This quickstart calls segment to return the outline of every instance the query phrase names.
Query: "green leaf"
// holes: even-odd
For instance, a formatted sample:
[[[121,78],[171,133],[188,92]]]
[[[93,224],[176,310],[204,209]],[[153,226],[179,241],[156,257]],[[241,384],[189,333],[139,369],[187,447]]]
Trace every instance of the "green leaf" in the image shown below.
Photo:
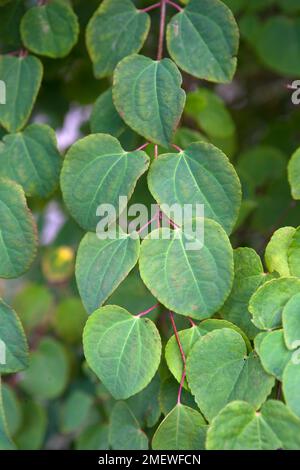
[[[247,336],[239,327],[232,323],[226,320],[211,318],[201,322],[198,327],[201,330],[202,336],[207,332],[209,332],[213,331],[217,329],[227,328],[235,330],[238,333],[242,336],[247,346],[248,351],[252,351],[252,347],[250,342]]]
[[[279,16],[273,16],[266,20],[260,32],[256,46],[259,56],[265,65],[272,70],[282,75],[293,77],[300,74],[300,67],[299,60],[300,48],[298,39],[300,32],[300,23],[299,18],[290,18],[278,15]],[[293,43],[293,47],[289,46]]]
[[[153,450],[199,450],[204,449],[204,446],[207,426],[201,414],[195,410],[179,403],[173,409],[164,419],[153,436],[152,445]]]
[[[290,276],[291,274],[288,257],[288,250],[291,243],[296,230],[294,227],[282,227],[274,232],[274,233],[266,248],[265,255],[265,260],[267,268],[271,272],[276,271],[282,276]]]
[[[290,270],[290,274],[293,276],[300,277],[300,270],[299,266],[300,262],[300,227],[298,227],[295,231],[288,247],[288,262]]]
[[[90,124],[92,133],[106,133],[118,138],[126,131],[127,127],[115,108],[112,97],[112,88],[109,88],[97,98],[93,108],[90,120]]]
[[[0,450],[12,450],[16,449],[10,438],[8,432],[8,427],[7,423],[3,404],[3,400],[1,382],[1,375],[0,378]]]
[[[181,74],[174,63],[169,59],[164,59],[159,61],[155,61],[145,56],[134,54],[122,60],[118,65],[114,73],[113,96],[114,103],[120,115],[127,125],[139,134],[149,140],[166,148],[168,147],[180,119],[185,103],[185,92],[181,89],[182,79]]]
[[[287,349],[284,341],[284,337],[283,330],[277,330],[272,332],[268,332],[263,338],[258,351],[262,364],[265,370],[269,373],[275,376],[278,380],[282,381],[283,372],[286,366],[291,358],[292,353]]]
[[[139,422],[143,427],[152,428],[156,424],[160,417],[161,413],[160,406],[158,400],[158,396],[160,388],[160,381],[159,376],[160,375],[156,374],[153,379],[146,388],[137,394],[129,398],[126,402],[129,407]]]
[[[179,386],[177,381],[171,376],[162,382],[159,394],[159,399],[160,407],[162,412],[165,416],[169,414],[172,409],[176,406],[178,399],[178,394]],[[181,403],[186,406],[194,409],[198,410],[198,408],[193,397],[190,392],[183,388],[181,391]]]
[[[197,341],[187,359],[187,378],[189,386],[201,411],[210,422],[227,403],[236,400],[244,400],[257,407],[263,403],[271,391],[274,384],[274,378],[266,373],[263,369],[258,358],[255,353],[250,353],[248,357],[245,343],[241,335],[231,329],[224,328],[207,334]]]
[[[23,17],[20,28],[22,40],[26,48],[36,54],[43,55],[52,58],[60,58],[66,56],[71,50],[77,41],[79,33],[79,26],[77,18],[70,6],[63,1],[59,0],[54,0],[43,5],[34,6],[27,11]]]
[[[241,401],[237,401],[229,404],[215,417],[208,431],[206,444],[207,450],[274,450],[278,449],[297,450],[300,448],[300,420],[294,416],[282,402],[273,400],[268,400],[262,407],[261,412],[256,412],[254,408],[249,404]]]
[[[212,1],[210,0],[191,0],[187,6],[180,12],[173,17],[168,26],[167,33],[167,37],[168,51],[175,62],[186,72],[199,78],[215,82],[230,82],[235,72],[237,61],[236,56],[238,51],[239,35],[238,28],[232,13],[223,3],[217,0]]]
[[[168,367],[173,375],[180,384],[183,372],[183,362],[182,358],[177,342],[175,335],[173,335],[169,340],[166,346],[165,351],[165,357]],[[195,325],[188,329],[179,331],[178,334],[180,341],[182,347],[186,358],[196,342],[202,335],[202,330]],[[183,386],[188,389],[187,381],[185,379]]]
[[[149,164],[149,158],[144,151],[125,152],[117,139],[105,134],[94,134],[77,141],[68,152],[65,158],[61,175],[61,184],[64,200],[70,213],[79,224],[86,230],[95,231],[99,218],[96,213],[99,204],[112,204],[118,214],[122,213],[126,203],[118,201],[120,196],[126,196],[130,199],[138,179],[146,170]]]
[[[6,104],[0,106],[0,124],[9,132],[15,132],[23,128],[29,118],[39,90],[43,74],[43,66],[39,59],[33,56],[17,57],[6,55],[8,56],[0,56],[0,79],[6,84]]]
[[[198,125],[210,138],[225,139],[234,135],[235,131],[235,124],[222,98],[210,90],[205,88],[200,88],[195,91],[188,93],[185,110],[186,115],[195,120]]]
[[[61,301],[58,305],[55,311],[53,318],[53,326],[56,333],[61,338],[67,343],[73,344],[74,343],[80,343],[82,335],[83,329],[87,319],[87,315],[85,310],[79,298],[75,297],[70,297]]]
[[[7,423],[7,427],[9,431],[9,435],[14,436],[19,429],[22,423],[22,419],[23,419],[21,406],[15,391],[5,383],[2,386],[2,392],[3,408],[5,411],[5,415]]]
[[[90,313],[102,305],[124,279],[135,265],[138,259],[140,247],[140,243],[138,238],[133,238],[129,235],[125,233],[119,228],[117,238],[109,237],[110,232],[106,232],[108,235],[107,239],[100,239],[95,233],[87,233],[82,240],[79,246],[76,262],[76,278],[79,292],[86,310]]]
[[[37,239],[35,222],[31,213],[28,208],[23,190],[19,185],[9,180],[0,178],[0,218],[1,222],[0,235],[0,277],[7,278],[13,278],[18,277],[28,270],[36,254]]]
[[[111,416],[110,429],[110,442],[112,449],[121,450],[148,450],[148,439],[145,433],[141,429],[139,423],[126,403],[122,402],[118,402],[113,409]]]
[[[231,289],[233,273],[233,257],[231,245],[225,232],[220,225],[209,219],[196,219],[196,223],[204,224],[204,246],[198,234],[192,233],[191,229],[179,228],[172,230],[164,228],[152,232],[142,241],[139,263],[141,276],[147,287],[160,302],[169,309],[183,315],[198,319],[202,319],[212,316],[223,304]]]
[[[87,393],[80,390],[74,390],[68,397],[63,406],[61,413],[61,428],[62,432],[67,434],[73,432],[75,432],[82,428],[87,422],[90,413],[92,408],[93,397]]]
[[[289,362],[286,366],[283,373],[282,380],[282,388],[285,401],[290,410],[296,415],[300,418],[299,389],[300,391],[300,348],[294,352]]]
[[[284,307],[282,315],[282,320],[284,336],[284,340],[286,345],[288,349],[292,350],[298,348],[300,345],[300,317],[299,313],[300,307],[300,294],[298,293],[291,298]]]
[[[15,439],[18,449],[23,450],[37,450],[41,448],[45,437],[47,425],[47,417],[45,407],[34,401],[26,399],[22,402],[23,422],[21,428],[17,434]]]
[[[93,425],[86,427],[77,438],[75,442],[75,446],[76,450],[109,450],[109,429],[108,425],[98,424],[93,424]]]
[[[292,197],[296,200],[300,200],[300,148],[293,153],[293,154],[289,162],[288,167],[288,177],[291,188]]]
[[[21,388],[31,395],[40,399],[54,399],[62,394],[67,384],[69,377],[69,364],[67,355],[63,347],[54,339],[45,337],[44,337],[35,351],[31,353],[29,367],[23,373],[21,385]]]
[[[58,185],[60,169],[61,169],[62,159],[57,149],[56,139],[54,131],[48,126],[39,124],[32,124],[23,131],[16,134],[10,134],[5,136],[0,144],[0,176],[6,178],[13,180],[22,186],[27,196],[33,196],[46,197],[54,191]]]
[[[4,361],[0,360],[0,374],[14,373],[25,369],[28,365],[28,345],[22,325],[16,313],[13,309],[0,299],[0,358],[5,360]]]
[[[252,296],[249,303],[249,310],[253,317],[253,323],[259,328],[263,330],[270,330],[281,326],[282,322],[282,311],[288,301],[291,297],[299,292],[300,286],[300,279],[292,277],[282,277],[282,278],[269,281],[262,285]]]
[[[97,310],[89,317],[84,330],[83,341],[85,357],[89,365],[115,399],[126,399],[144,389],[152,379],[159,365],[161,353],[161,339],[155,325],[151,320],[132,315],[121,307],[108,305]]]
[[[128,55],[139,52],[147,38],[150,27],[150,19],[149,15],[136,8],[132,1],[128,0],[104,0],[92,17],[87,27],[86,34],[86,42],[88,51],[94,66],[94,73],[97,78],[105,77],[111,74],[118,62]]]
[[[261,284],[265,282],[266,278],[260,258],[254,250],[250,248],[239,248],[234,250],[234,267],[235,275],[232,289],[230,294],[220,311],[221,316],[225,319],[239,326],[247,335],[250,339],[254,338],[258,331],[251,321],[251,316],[248,307],[248,302],[252,295]]]
[[[236,172],[226,156],[218,149],[210,144],[200,142],[189,145],[185,150],[178,153],[171,153],[160,155],[158,159],[153,162],[148,173],[148,183],[150,191],[159,204],[167,204],[166,214],[173,219],[175,223],[181,224],[183,220],[178,220],[176,216],[172,217],[171,208],[173,204],[178,204],[183,208],[185,204],[192,204],[193,216],[196,216],[196,205],[204,204],[205,216],[216,221],[224,228],[227,233],[231,232],[236,222],[241,202],[241,187]]]

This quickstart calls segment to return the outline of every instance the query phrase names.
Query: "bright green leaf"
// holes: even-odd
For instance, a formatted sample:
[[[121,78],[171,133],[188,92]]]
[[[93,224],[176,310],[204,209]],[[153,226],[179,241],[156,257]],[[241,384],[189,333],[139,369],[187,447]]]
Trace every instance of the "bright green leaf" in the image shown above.
[[[277,330],[272,332],[268,332],[263,338],[258,351],[262,364],[265,370],[269,373],[275,376],[277,379],[282,381],[282,375],[285,368],[291,358],[292,353],[286,348],[283,334],[283,330]]]
[[[296,415],[300,418],[300,405],[299,401],[300,379],[300,348],[294,352],[291,359],[285,368],[283,373],[282,380],[282,388],[285,401],[290,410]]]
[[[265,260],[267,268],[271,272],[276,271],[282,276],[289,276],[291,275],[288,257],[288,250],[291,243],[296,230],[294,227],[282,227],[274,232],[274,233],[266,248],[265,255]]]
[[[288,349],[292,350],[298,348],[300,345],[300,294],[298,293],[291,298],[284,307],[282,315],[282,320],[284,335],[284,340],[286,345]]]
[[[292,197],[296,200],[300,200],[300,148],[293,153],[293,154],[289,162],[288,167],[288,177],[291,188]]]

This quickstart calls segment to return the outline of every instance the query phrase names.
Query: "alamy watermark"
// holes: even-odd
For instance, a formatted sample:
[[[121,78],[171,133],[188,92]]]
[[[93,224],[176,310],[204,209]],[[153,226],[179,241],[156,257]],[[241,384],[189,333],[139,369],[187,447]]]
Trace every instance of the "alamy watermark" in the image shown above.
[[[150,208],[143,204],[134,204],[128,207],[128,198],[120,195],[117,207],[111,204],[100,204],[97,209],[96,214],[100,219],[95,230],[99,239],[115,239],[128,235],[132,238],[147,238],[164,240],[173,239],[181,239],[187,251],[201,249],[204,245],[204,204],[185,204],[181,205],[176,203],[170,206],[166,204],[151,204]]]
[[[294,90],[291,97],[292,103],[295,105],[299,105],[300,103],[300,80],[295,80],[290,84],[289,83],[288,88],[292,90]]]

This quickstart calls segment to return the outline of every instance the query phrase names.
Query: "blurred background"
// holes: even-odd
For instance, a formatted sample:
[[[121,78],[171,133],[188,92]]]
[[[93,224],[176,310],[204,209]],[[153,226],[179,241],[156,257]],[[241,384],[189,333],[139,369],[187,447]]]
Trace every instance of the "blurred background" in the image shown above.
[[[188,92],[186,108],[173,142],[183,148],[191,142],[205,140],[222,149],[235,165],[243,186],[243,200],[241,214],[231,239],[234,247],[247,246],[254,248],[261,256],[273,231],[283,225],[299,226],[300,222],[300,205],[292,201],[287,175],[287,162],[300,143],[300,107],[292,103],[292,91],[289,87],[293,80],[300,79],[300,0],[225,0],[238,20],[241,37],[237,72],[232,83],[227,85],[213,85],[184,74],[184,88]],[[74,275],[75,253],[84,231],[67,214],[58,188],[49,200],[29,199],[28,203],[37,221],[39,230],[39,254],[29,272],[18,280],[0,281],[0,296],[16,309],[24,326],[31,350],[31,364],[27,371],[4,378],[3,395],[10,433],[20,449],[62,449],[66,448],[89,449],[108,449],[109,422],[117,419],[113,412],[115,402],[85,364],[81,343],[82,330],[87,316],[79,298]],[[73,0],[71,3],[80,21],[80,40],[67,58],[56,60],[41,58],[44,66],[43,82],[30,122],[48,123],[56,132],[59,149],[63,155],[73,142],[90,133],[111,131],[102,123],[100,95],[111,86],[111,79],[96,80],[85,44],[85,30],[89,20],[101,2],[97,0]],[[163,365],[159,373],[145,390],[126,402],[144,430],[151,437],[153,426],[176,402],[177,384]],[[0,0],[0,53],[5,54],[22,48],[18,26],[23,15],[36,1],[14,0]],[[156,304],[155,300],[143,284],[136,268],[107,302],[125,307],[134,314]],[[150,34],[142,53],[154,58],[156,54],[159,11],[155,10],[151,14],[152,24]],[[124,125],[117,136],[126,150],[136,149],[144,140]],[[147,189],[146,177],[141,177],[131,201],[149,204],[154,203]],[[165,341],[171,334],[167,311],[152,312],[151,318],[156,318]],[[135,0],[136,7],[143,8],[155,2]],[[185,326],[185,320],[177,316],[176,320],[178,328]],[[191,405],[192,397],[185,391],[184,400]],[[153,146],[149,146],[146,151],[153,157]],[[168,16],[177,12],[168,7]],[[0,138],[6,132],[0,128]]]

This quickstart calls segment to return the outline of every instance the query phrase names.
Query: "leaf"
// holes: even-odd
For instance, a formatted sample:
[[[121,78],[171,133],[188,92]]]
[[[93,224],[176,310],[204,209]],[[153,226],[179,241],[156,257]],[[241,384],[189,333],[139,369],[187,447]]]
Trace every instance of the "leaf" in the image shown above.
[[[44,337],[35,351],[31,352],[29,367],[23,373],[23,379],[20,384],[22,389],[34,397],[38,397],[40,399],[53,399],[61,395],[66,387],[69,377],[69,364],[67,355],[63,347],[55,340],[51,338]]]
[[[285,343],[288,349],[292,350],[298,348],[300,345],[300,312],[299,314],[300,306],[300,294],[298,293],[291,298],[284,307],[282,315],[282,319],[284,338]]]
[[[207,450],[274,450],[278,449],[295,450],[299,449],[300,445],[300,420],[294,416],[282,402],[273,400],[268,400],[262,407],[261,412],[256,412],[254,408],[249,404],[241,401],[237,401],[229,404],[215,417],[208,431],[206,444]]]
[[[22,419],[23,419],[21,407],[15,391],[11,387],[4,383],[2,385],[2,394],[3,408],[5,411],[6,423],[7,421],[8,434],[13,437],[19,429],[22,423]]]
[[[258,352],[263,366],[266,371],[270,374],[274,375],[278,380],[282,381],[283,372],[286,366],[291,358],[292,353],[286,348],[284,340],[283,330],[277,330],[272,332],[268,332],[262,340]]]
[[[294,352],[289,362],[286,366],[283,373],[282,380],[282,389],[285,401],[288,407],[294,414],[300,418],[299,389],[300,391],[300,348]]]
[[[231,232],[236,222],[241,202],[241,186],[234,168],[223,153],[218,149],[210,144],[199,142],[190,144],[185,150],[178,153],[169,153],[161,155],[152,163],[148,176],[148,185],[151,193],[159,205],[167,204],[166,210],[161,209],[178,224],[182,224],[182,215],[177,219],[176,214],[172,218],[172,204],[179,204],[183,209],[185,204],[192,204],[191,209],[195,218],[198,205],[204,205],[205,217],[215,220],[220,224],[227,233]]]
[[[300,227],[298,227],[295,231],[288,247],[287,253],[288,255],[288,262],[290,270],[291,275],[293,276],[300,277],[300,271],[299,267],[300,259]]]
[[[189,386],[201,411],[210,422],[227,403],[236,400],[245,400],[257,408],[263,403],[271,391],[274,384],[274,378],[266,373],[261,366],[259,358],[252,352],[248,357],[244,340],[235,330],[223,328],[207,334],[196,343],[187,359],[187,378]]]
[[[253,323],[259,328],[263,330],[270,330],[281,326],[282,322],[282,312],[284,307],[290,298],[299,292],[300,286],[300,279],[292,277],[282,277],[282,278],[269,281],[262,285],[252,296],[249,303],[249,310],[253,317]]]
[[[109,450],[109,429],[108,425],[98,424],[93,424],[93,425],[86,427],[82,432],[77,438],[75,442],[75,446],[76,450]]]
[[[299,18],[289,18],[278,15],[267,19],[261,29],[256,46],[260,58],[267,67],[280,74],[292,77],[299,75],[300,71],[299,59],[300,49],[298,40],[300,29],[300,23]],[[294,45],[294,47],[289,47],[290,43]]]
[[[76,262],[76,279],[80,295],[86,310],[90,313],[102,305],[124,279],[128,274],[137,262],[139,254],[140,246],[139,239],[133,238],[129,235],[125,233],[119,228],[118,235],[114,238],[110,237],[103,239],[98,238],[97,234],[91,233],[87,233],[82,240],[79,246]]]
[[[201,322],[198,327],[201,330],[202,336],[208,332],[214,331],[214,330],[218,329],[227,328],[235,330],[238,333],[242,336],[244,340],[247,347],[248,351],[252,351],[252,347],[250,342],[247,336],[239,327],[232,323],[226,320],[211,318]]]
[[[149,140],[166,148],[168,148],[180,119],[185,103],[185,92],[181,89],[182,79],[181,74],[174,63],[169,59],[164,59],[159,61],[155,61],[145,56],[134,54],[122,60],[118,65],[114,73],[113,96],[114,103],[120,115],[127,125],[139,134]]]
[[[160,386],[160,381],[159,376],[160,375],[156,374],[153,379],[146,388],[137,394],[129,398],[126,402],[130,409],[141,425],[143,427],[152,428],[156,424],[160,417],[161,413],[160,406],[158,401],[158,397]]]
[[[16,134],[10,134],[5,136],[0,144],[0,176],[6,178],[13,180],[22,186],[27,196],[33,196],[46,197],[54,191],[58,184],[62,160],[57,148],[55,133],[49,126],[38,124],[32,124],[23,131]]]
[[[0,377],[0,450],[12,450],[16,449],[10,438],[8,432],[8,428],[3,404],[3,400],[1,382],[1,375]]]
[[[293,153],[293,154],[289,162],[288,167],[288,177],[291,189],[292,196],[295,200],[299,200],[300,198],[300,148]]]
[[[274,232],[274,233],[266,248],[265,255],[265,260],[267,268],[271,272],[276,271],[282,276],[289,276],[291,275],[288,257],[288,250],[291,243],[296,230],[294,227],[282,227]]]
[[[249,300],[258,287],[266,281],[266,277],[263,271],[263,267],[260,258],[254,250],[250,248],[239,248],[234,250],[234,269],[235,273],[233,285],[231,292],[225,303],[221,308],[220,313],[222,317],[240,327],[247,335],[250,339],[254,338],[258,331],[251,321],[251,316],[248,307]]]
[[[197,91],[188,92],[185,110],[186,115],[195,120],[198,125],[210,138],[224,139],[232,137],[235,133],[235,124],[231,115],[226,107],[225,103],[222,98],[210,90],[205,88],[198,88]]]
[[[64,299],[58,304],[53,316],[53,326],[55,331],[58,336],[62,338],[66,343],[73,344],[80,343],[81,341],[83,329],[87,319],[87,315],[85,310],[79,298],[75,297],[70,297]]]
[[[47,417],[45,407],[34,401],[26,399],[22,402],[23,422],[21,428],[17,434],[15,439],[18,449],[23,450],[37,450],[41,448],[45,437],[47,425]]]
[[[15,132],[24,127],[30,115],[40,87],[43,74],[43,66],[39,59],[33,56],[17,57],[6,55],[8,56],[0,56],[0,79],[6,84],[6,102],[5,106],[0,106],[0,124],[9,132]]]
[[[43,5],[34,6],[27,11],[22,19],[20,28],[22,40],[26,48],[36,54],[43,55],[52,58],[59,58],[67,56],[77,41],[79,33],[79,27],[78,20],[71,7],[61,0],[54,0]]]
[[[85,392],[80,390],[74,390],[68,397],[63,406],[61,413],[61,431],[66,434],[70,433],[75,432],[83,427],[87,422],[90,414],[92,410],[93,398],[92,396]]]
[[[201,414],[195,410],[179,403],[173,409],[164,419],[153,436],[152,445],[153,450],[200,450],[204,449],[204,445],[207,425]]]
[[[112,97],[112,90],[113,89],[109,88],[97,98],[93,108],[90,120],[91,130],[94,133],[106,133],[118,138],[126,131],[127,127],[115,108]]]
[[[178,399],[178,394],[179,386],[177,381],[171,376],[162,382],[159,394],[159,399],[160,407],[162,412],[165,416],[170,413],[171,410],[176,406]],[[182,405],[186,405],[188,407],[198,410],[198,408],[193,397],[190,392],[183,388],[181,391],[181,401]]]
[[[186,72],[199,78],[215,82],[230,82],[235,72],[237,61],[236,56],[238,51],[239,35],[238,28],[233,15],[229,9],[221,2],[217,0],[212,1],[210,0],[191,0],[186,7],[172,18],[168,26],[167,33],[167,44],[170,55],[177,64]]]
[[[99,217],[96,213],[99,204],[112,204],[118,215],[126,208],[124,202],[119,203],[119,196],[131,197],[138,179],[147,169],[149,162],[149,157],[142,151],[125,152],[117,139],[105,134],[94,134],[77,141],[66,154],[61,175],[61,187],[65,203],[70,213],[79,224],[86,230],[95,231]]]
[[[175,335],[173,335],[168,341],[165,350],[165,358],[169,369],[178,382],[180,383],[182,378],[183,370],[183,362],[182,358],[177,342]],[[202,335],[202,330],[195,325],[188,329],[179,331],[178,334],[182,348],[186,358],[196,342]],[[185,379],[183,386],[188,389],[187,381]]]
[[[96,310],[89,318],[86,324],[83,336],[84,354],[89,365],[115,399],[126,399],[144,389],[152,379],[160,363],[161,349],[161,340],[155,325],[151,320],[132,315],[121,307],[109,305]]]
[[[2,300],[0,298],[0,374],[14,373],[25,369],[28,365],[28,345],[22,325],[15,311]]]
[[[119,450],[148,450],[148,439],[145,433],[140,428],[139,423],[125,402],[118,402],[113,409],[111,416],[110,431],[110,442],[112,449]]]
[[[224,302],[230,291],[233,273],[233,262],[232,249],[227,236],[222,228],[215,222],[208,219],[196,219],[196,224],[200,224],[195,233],[188,228],[178,228],[171,230],[164,228],[152,232],[142,241],[139,263],[141,276],[147,287],[160,302],[169,309],[183,315],[198,319],[202,319],[212,316]],[[204,243],[203,247],[199,235],[203,236]],[[204,235],[202,232],[204,224]]]
[[[104,0],[89,21],[86,32],[86,42],[88,51],[94,66],[94,73],[97,78],[101,78],[110,75],[113,71],[118,62],[128,55],[139,52],[143,45],[148,35],[150,27],[150,19],[149,15],[136,8],[132,1],[128,0]]]
[[[1,222],[0,231],[0,277],[5,278],[13,278],[18,277],[28,270],[36,254],[37,239],[35,222],[31,213],[28,208],[23,190],[19,185],[9,180],[0,178],[0,218]]]

